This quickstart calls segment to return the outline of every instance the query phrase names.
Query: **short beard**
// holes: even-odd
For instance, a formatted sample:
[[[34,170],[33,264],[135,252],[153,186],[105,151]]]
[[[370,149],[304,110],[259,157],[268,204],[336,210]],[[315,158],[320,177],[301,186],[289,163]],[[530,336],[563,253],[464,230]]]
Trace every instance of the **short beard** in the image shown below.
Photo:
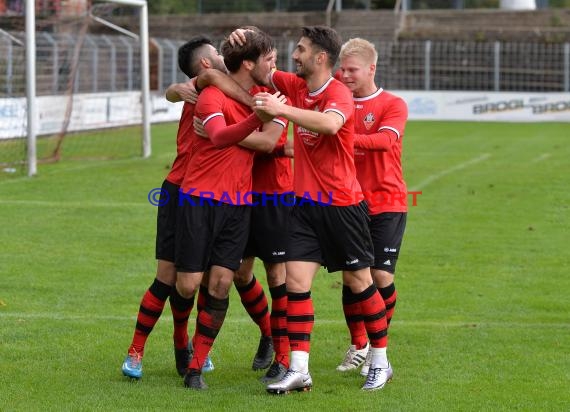
[[[301,71],[296,71],[297,78],[298,77],[304,79],[306,79],[307,75],[307,73],[303,70],[299,70]]]

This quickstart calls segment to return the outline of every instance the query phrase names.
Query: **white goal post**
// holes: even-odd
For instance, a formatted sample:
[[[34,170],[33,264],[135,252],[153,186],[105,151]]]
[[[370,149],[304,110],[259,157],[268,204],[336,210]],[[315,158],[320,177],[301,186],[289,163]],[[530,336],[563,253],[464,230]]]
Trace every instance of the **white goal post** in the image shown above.
[[[26,90],[27,112],[27,140],[28,146],[27,151],[28,177],[37,174],[37,155],[36,150],[38,123],[38,115],[36,99],[36,49],[35,4],[35,0],[26,0],[25,18],[26,44]],[[140,12],[139,35],[141,59],[141,73],[142,143],[142,155],[145,159],[150,156],[151,152],[150,117],[151,117],[150,94],[149,36],[148,25],[148,10],[147,1],[141,0],[103,0],[106,2],[135,7],[139,8]]]

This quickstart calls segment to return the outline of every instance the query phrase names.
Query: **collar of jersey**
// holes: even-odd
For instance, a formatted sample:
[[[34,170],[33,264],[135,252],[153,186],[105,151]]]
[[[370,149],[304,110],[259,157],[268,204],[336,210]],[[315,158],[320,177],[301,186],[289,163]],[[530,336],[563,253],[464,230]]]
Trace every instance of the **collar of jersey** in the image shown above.
[[[310,92],[309,91],[309,96],[313,96],[313,97],[318,95],[324,91],[332,81],[334,77],[330,77],[321,87],[314,91]]]
[[[359,102],[369,100],[374,98],[378,96],[383,92],[383,88],[377,88],[379,89],[372,94],[368,96],[362,97],[353,97],[353,99],[355,102]]]

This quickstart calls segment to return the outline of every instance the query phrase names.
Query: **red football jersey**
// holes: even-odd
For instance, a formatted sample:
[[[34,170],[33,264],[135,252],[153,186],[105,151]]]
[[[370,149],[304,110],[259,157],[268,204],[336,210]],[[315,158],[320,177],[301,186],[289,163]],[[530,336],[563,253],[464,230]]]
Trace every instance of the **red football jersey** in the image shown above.
[[[293,192],[293,174],[291,160],[285,157],[276,157],[270,154],[256,153],[254,158],[252,174],[253,183],[252,184],[254,192],[267,194]],[[288,120],[280,117],[272,119],[273,121],[283,126],[283,131],[276,145],[282,145],[287,141],[288,133]],[[273,93],[274,91],[266,87],[260,86],[254,86],[250,91],[251,96],[261,92],[266,92]]]
[[[244,197],[246,192],[252,191],[252,167],[254,152],[233,144],[224,148],[218,148],[208,139],[197,136],[192,140],[186,173],[182,185],[183,193],[210,198],[235,205],[243,204],[244,199],[250,201],[250,197]],[[224,95],[220,90],[213,86],[209,86],[201,92],[195,110],[196,114],[206,125],[208,121],[217,116],[222,116],[228,126],[242,121],[252,113],[250,108]]]
[[[407,188],[403,177],[401,160],[403,135],[408,115],[407,105],[402,99],[380,88],[373,94],[366,97],[354,98],[355,108],[355,133],[369,135],[389,130],[397,136],[388,151],[369,150],[355,147],[355,161],[358,179],[361,185],[369,207],[369,213],[373,215],[385,212],[407,212]],[[378,137],[387,139],[386,135]]]
[[[186,163],[189,153],[190,142],[193,131],[193,120],[195,105],[185,101],[182,111],[177,134],[177,155],[173,163],[171,170],[165,179],[176,185],[181,185],[186,171]]]
[[[256,153],[254,158],[253,167],[253,192],[272,194],[277,193],[293,192],[293,173],[291,159],[286,157],[276,157],[270,154],[266,155],[262,153]],[[288,132],[288,128],[284,127],[283,132],[276,145],[283,145],[287,140]],[[288,121],[284,120],[286,126]]]
[[[331,77],[322,87],[314,91],[309,91],[305,81],[294,74],[278,71],[274,71],[271,77],[274,87],[288,96],[291,100],[293,105],[302,109],[324,112],[334,111],[344,118],[344,124],[335,135],[325,135],[311,131],[294,124],[294,149],[295,157],[294,188],[296,196],[333,205],[344,206],[353,205],[359,202],[357,194],[362,191],[356,176],[353,151],[354,139],[354,106],[351,93],[342,83]]]

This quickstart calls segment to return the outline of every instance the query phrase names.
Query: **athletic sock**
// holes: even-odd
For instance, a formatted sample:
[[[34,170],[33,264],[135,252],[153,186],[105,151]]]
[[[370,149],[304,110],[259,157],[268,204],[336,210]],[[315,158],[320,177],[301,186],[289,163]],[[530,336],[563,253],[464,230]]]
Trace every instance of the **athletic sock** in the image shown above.
[[[291,351],[297,351],[310,352],[310,338],[314,323],[314,309],[310,291],[301,293],[287,292],[287,297],[288,301],[287,308],[287,328]]]
[[[251,318],[258,326],[263,337],[264,336],[271,336],[271,330],[270,317],[267,299],[261,284],[257,280],[254,275],[250,283],[244,286],[235,286],[240,296],[242,304]]]
[[[199,289],[197,303],[197,310],[201,312],[204,308],[206,304],[207,296],[208,298],[209,294],[207,286],[201,285],[200,284]]]
[[[300,372],[305,374],[308,373],[308,369],[309,353],[304,351],[291,351],[291,365],[290,369],[295,371]]]
[[[370,285],[367,289],[360,293],[356,294],[356,298],[360,302],[361,310],[361,314],[363,318],[370,343],[372,348],[383,348],[387,347],[387,327],[385,305],[377,289],[374,285]]]
[[[286,285],[284,284],[269,289],[272,301],[270,318],[271,328],[271,335],[273,340],[273,344],[275,352],[275,359],[280,363],[287,368],[289,368],[289,341],[287,331],[287,298]]]
[[[196,321],[196,328],[193,340],[194,350],[193,356],[189,365],[189,369],[194,369],[200,371],[223,324],[229,305],[229,298],[219,299],[209,295],[206,300],[206,305],[203,311],[199,311]]]
[[[133,340],[127,352],[131,354],[135,352],[142,356],[144,353],[144,347],[147,339],[153,328],[160,317],[167,299],[173,287],[162,282],[155,278],[153,282],[143,296],[140,304]]]
[[[390,284],[390,285],[384,288],[380,288],[378,289],[381,296],[384,301],[386,309],[386,317],[388,326],[389,326],[394,313],[396,304],[397,297],[397,293],[394,282]]]
[[[387,351],[385,347],[383,348],[371,348],[371,368],[377,368],[379,367],[384,369],[388,368],[388,366]]]
[[[357,299],[357,295],[355,295],[347,285],[343,285],[342,296],[343,310],[345,318],[351,337],[351,344],[355,345],[356,349],[363,349],[368,343],[368,339],[365,325],[361,313],[360,303]]]
[[[174,344],[176,349],[184,349],[188,347],[188,319],[194,304],[194,297],[187,299],[181,296],[178,292],[176,288],[172,288],[169,300],[173,318],[174,329],[173,336]]]

